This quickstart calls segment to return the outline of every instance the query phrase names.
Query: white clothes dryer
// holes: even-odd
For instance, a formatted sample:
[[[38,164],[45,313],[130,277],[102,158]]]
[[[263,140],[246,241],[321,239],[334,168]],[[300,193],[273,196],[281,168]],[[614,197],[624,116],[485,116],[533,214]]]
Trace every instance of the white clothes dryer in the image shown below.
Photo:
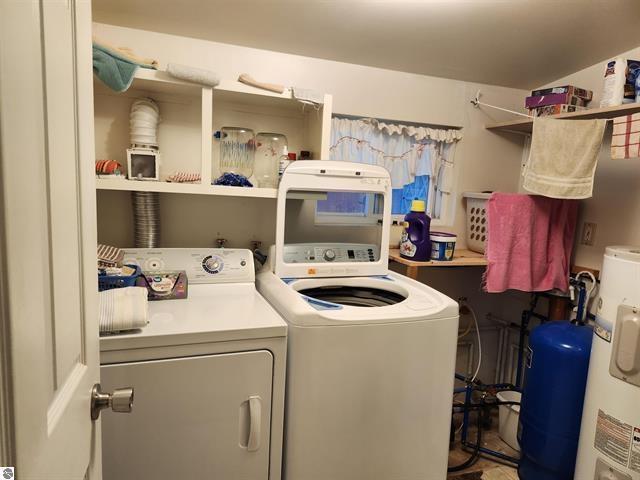
[[[257,288],[288,323],[287,379],[285,413],[284,477],[288,480],[442,480],[446,477],[458,324],[458,304],[430,287],[388,270],[389,177],[386,171],[378,167],[342,162],[295,162],[284,172],[278,196],[278,228],[275,248],[271,249],[269,263],[256,279]],[[352,242],[286,243],[284,237],[287,192],[296,191],[295,199],[304,198],[302,192],[327,190],[323,185],[331,185],[330,191],[365,191],[385,195],[384,208],[378,228],[381,237],[378,243],[357,244]]]
[[[101,338],[101,383],[106,391],[124,385],[134,387],[135,397],[132,413],[126,416],[104,411],[102,418],[103,474],[105,480],[120,480],[173,478],[196,479],[214,478],[229,479],[280,480],[284,406],[284,390],[286,355],[286,324],[256,289],[253,256],[249,250],[201,248],[181,249],[134,249],[125,251],[125,263],[139,264],[145,273],[167,270],[186,270],[189,281],[188,298],[149,302],[149,325],[143,329]]]

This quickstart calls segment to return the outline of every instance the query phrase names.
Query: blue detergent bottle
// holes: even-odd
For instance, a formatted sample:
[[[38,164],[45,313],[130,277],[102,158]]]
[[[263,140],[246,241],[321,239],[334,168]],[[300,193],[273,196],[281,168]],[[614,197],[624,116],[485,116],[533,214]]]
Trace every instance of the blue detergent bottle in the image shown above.
[[[416,261],[429,261],[431,257],[430,224],[431,219],[425,212],[425,201],[416,199],[412,201],[411,210],[405,217],[403,227],[404,227],[400,244],[400,253],[401,257]]]

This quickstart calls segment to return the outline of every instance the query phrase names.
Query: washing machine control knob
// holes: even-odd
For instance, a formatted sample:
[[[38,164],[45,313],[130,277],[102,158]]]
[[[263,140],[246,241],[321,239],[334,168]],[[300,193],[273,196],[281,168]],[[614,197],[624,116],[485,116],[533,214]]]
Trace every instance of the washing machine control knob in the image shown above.
[[[325,249],[323,256],[326,261],[331,261],[335,260],[336,256],[335,252],[333,250],[329,249],[327,249],[326,251]]]
[[[202,263],[204,270],[211,274],[216,274],[220,272],[223,268],[223,263],[221,258],[216,256],[209,256],[204,259]]]

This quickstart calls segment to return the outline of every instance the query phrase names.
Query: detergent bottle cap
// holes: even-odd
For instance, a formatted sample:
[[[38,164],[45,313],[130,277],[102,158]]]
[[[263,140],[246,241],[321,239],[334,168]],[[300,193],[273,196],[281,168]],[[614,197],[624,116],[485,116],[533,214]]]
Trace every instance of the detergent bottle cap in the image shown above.
[[[423,200],[414,199],[412,202],[411,207],[411,211],[418,212],[425,212],[426,210],[425,201]]]

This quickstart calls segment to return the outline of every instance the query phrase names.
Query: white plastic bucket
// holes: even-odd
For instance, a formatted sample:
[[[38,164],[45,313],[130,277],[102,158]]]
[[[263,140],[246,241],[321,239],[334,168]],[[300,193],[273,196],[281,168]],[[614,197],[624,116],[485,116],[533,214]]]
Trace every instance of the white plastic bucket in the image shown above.
[[[517,434],[520,409],[520,405],[499,405],[499,437],[512,448],[517,451],[520,451],[520,447],[517,439]],[[502,402],[521,402],[521,393],[513,391],[502,391],[497,394],[497,399]]]
[[[432,249],[431,259],[439,261],[452,261],[454,254],[457,236],[456,235],[444,232],[431,232],[430,237]]]

